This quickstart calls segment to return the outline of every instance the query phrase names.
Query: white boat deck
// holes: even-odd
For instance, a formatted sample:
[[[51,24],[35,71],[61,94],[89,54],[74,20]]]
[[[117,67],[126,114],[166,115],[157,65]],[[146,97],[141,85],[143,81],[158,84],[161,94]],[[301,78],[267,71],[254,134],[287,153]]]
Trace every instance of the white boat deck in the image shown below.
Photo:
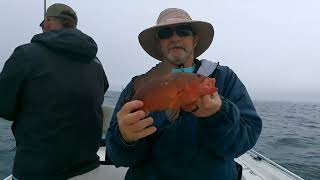
[[[242,174],[242,180],[302,180],[304,179],[296,175],[288,170],[284,168],[267,158],[256,152],[252,150],[251,150],[246,153],[235,160],[241,165],[243,169]]]
[[[242,165],[243,169],[242,174],[242,180],[303,180],[302,178],[296,175],[284,168],[274,162],[263,156],[254,151],[249,151],[235,160]],[[102,177],[105,177],[105,179],[119,180],[123,180],[125,176],[127,169],[123,167],[117,168],[112,165],[102,165],[103,173]],[[101,147],[98,152],[101,161],[105,161],[105,147]],[[13,176],[9,176],[3,180],[11,180]],[[101,178],[101,173],[100,176]]]
[[[254,151],[249,151],[235,160],[242,165],[243,169],[242,174],[242,180],[303,180],[302,178],[296,175],[265,157]],[[106,179],[120,180],[124,179],[127,168],[117,168],[111,165],[104,166]],[[105,153],[105,147],[101,147],[98,152],[101,161],[104,161]]]
[[[242,174],[242,180],[302,180],[304,179],[298,176],[274,162],[260,154],[252,150],[235,159],[241,165],[243,169]],[[103,175],[99,177],[105,177],[105,179],[119,180],[123,180],[125,176],[127,169],[122,167],[118,168],[112,165],[102,165],[103,171]],[[105,133],[108,128],[111,117],[114,107],[112,106],[103,106],[104,116],[104,125],[103,132]],[[105,147],[100,147],[98,154],[100,157],[100,161],[104,161],[105,155]],[[3,180],[11,180],[13,176],[9,176]]]

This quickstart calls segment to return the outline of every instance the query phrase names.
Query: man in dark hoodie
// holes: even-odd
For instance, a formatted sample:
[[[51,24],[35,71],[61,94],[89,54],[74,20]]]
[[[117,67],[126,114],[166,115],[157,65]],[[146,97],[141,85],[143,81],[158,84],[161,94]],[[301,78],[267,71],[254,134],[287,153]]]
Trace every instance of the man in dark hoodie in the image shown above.
[[[44,32],[33,37],[30,43],[17,47],[11,56],[6,62],[0,75],[0,117],[12,121],[12,130],[16,140],[16,154],[13,169],[14,179],[32,180],[39,179],[66,179],[86,173],[99,167],[99,156],[96,154],[99,148],[102,134],[102,105],[105,93],[109,86],[106,75],[100,62],[96,57],[97,46],[92,38],[76,29],[77,21],[76,13],[70,7],[63,4],[54,4],[48,8],[44,20],[41,25]]]

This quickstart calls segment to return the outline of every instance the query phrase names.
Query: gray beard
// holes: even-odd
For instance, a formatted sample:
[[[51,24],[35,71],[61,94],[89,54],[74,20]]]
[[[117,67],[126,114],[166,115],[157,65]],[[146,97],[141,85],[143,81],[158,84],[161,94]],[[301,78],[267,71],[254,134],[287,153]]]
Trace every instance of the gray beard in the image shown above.
[[[169,62],[171,64],[177,66],[175,67],[179,67],[184,66],[184,65],[187,61],[190,55],[190,54],[186,56],[182,59],[172,59],[167,57],[165,58],[167,62]]]
[[[193,53],[194,49],[188,54],[187,53],[185,57],[181,59],[177,59],[173,60],[167,57],[164,57],[165,60],[171,64],[176,66],[177,67],[184,67],[184,65],[188,60]]]

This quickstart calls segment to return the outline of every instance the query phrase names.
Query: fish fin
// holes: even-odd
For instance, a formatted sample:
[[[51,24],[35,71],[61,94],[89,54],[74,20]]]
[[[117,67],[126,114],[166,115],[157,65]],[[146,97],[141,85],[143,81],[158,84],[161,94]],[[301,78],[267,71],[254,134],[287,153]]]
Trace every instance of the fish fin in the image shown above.
[[[167,109],[165,112],[169,120],[169,121],[173,122],[174,121],[178,118],[180,113],[180,109]]]
[[[182,89],[178,91],[176,96],[173,101],[172,100],[169,106],[170,108],[175,109],[180,109],[180,104],[182,104],[178,102],[181,102],[184,94],[184,90]]]

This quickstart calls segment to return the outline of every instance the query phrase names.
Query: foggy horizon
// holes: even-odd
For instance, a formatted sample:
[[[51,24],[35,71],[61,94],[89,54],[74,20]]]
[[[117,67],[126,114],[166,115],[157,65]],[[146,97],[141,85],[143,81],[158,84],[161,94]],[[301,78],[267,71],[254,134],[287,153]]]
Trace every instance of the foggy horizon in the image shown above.
[[[320,102],[320,53],[319,49],[320,35],[319,13],[320,2],[313,0],[301,1],[291,0],[275,1],[277,0],[263,1],[245,0],[240,2],[236,1],[218,1],[200,0],[196,2],[167,1],[153,2],[144,0],[131,2],[112,1],[108,2],[96,0],[89,1],[47,0],[47,7],[54,3],[64,3],[72,7],[77,13],[79,21],[78,28],[93,38],[98,45],[98,57],[101,61],[107,74],[111,90],[119,91],[126,86],[133,76],[144,73],[159,62],[147,54],[138,43],[138,34],[143,30],[154,25],[159,14],[164,9],[170,7],[182,8],[187,11],[194,20],[206,21],[212,24],[215,30],[213,42],[207,51],[198,58],[214,61],[219,61],[221,65],[229,66],[238,76],[245,85],[250,95],[253,100],[279,100]],[[24,1],[13,0],[0,2],[1,7],[5,7],[0,13],[2,21],[0,53],[0,71],[4,64],[17,46],[30,42],[32,36],[41,32],[39,25],[43,18],[43,1],[34,0]]]

